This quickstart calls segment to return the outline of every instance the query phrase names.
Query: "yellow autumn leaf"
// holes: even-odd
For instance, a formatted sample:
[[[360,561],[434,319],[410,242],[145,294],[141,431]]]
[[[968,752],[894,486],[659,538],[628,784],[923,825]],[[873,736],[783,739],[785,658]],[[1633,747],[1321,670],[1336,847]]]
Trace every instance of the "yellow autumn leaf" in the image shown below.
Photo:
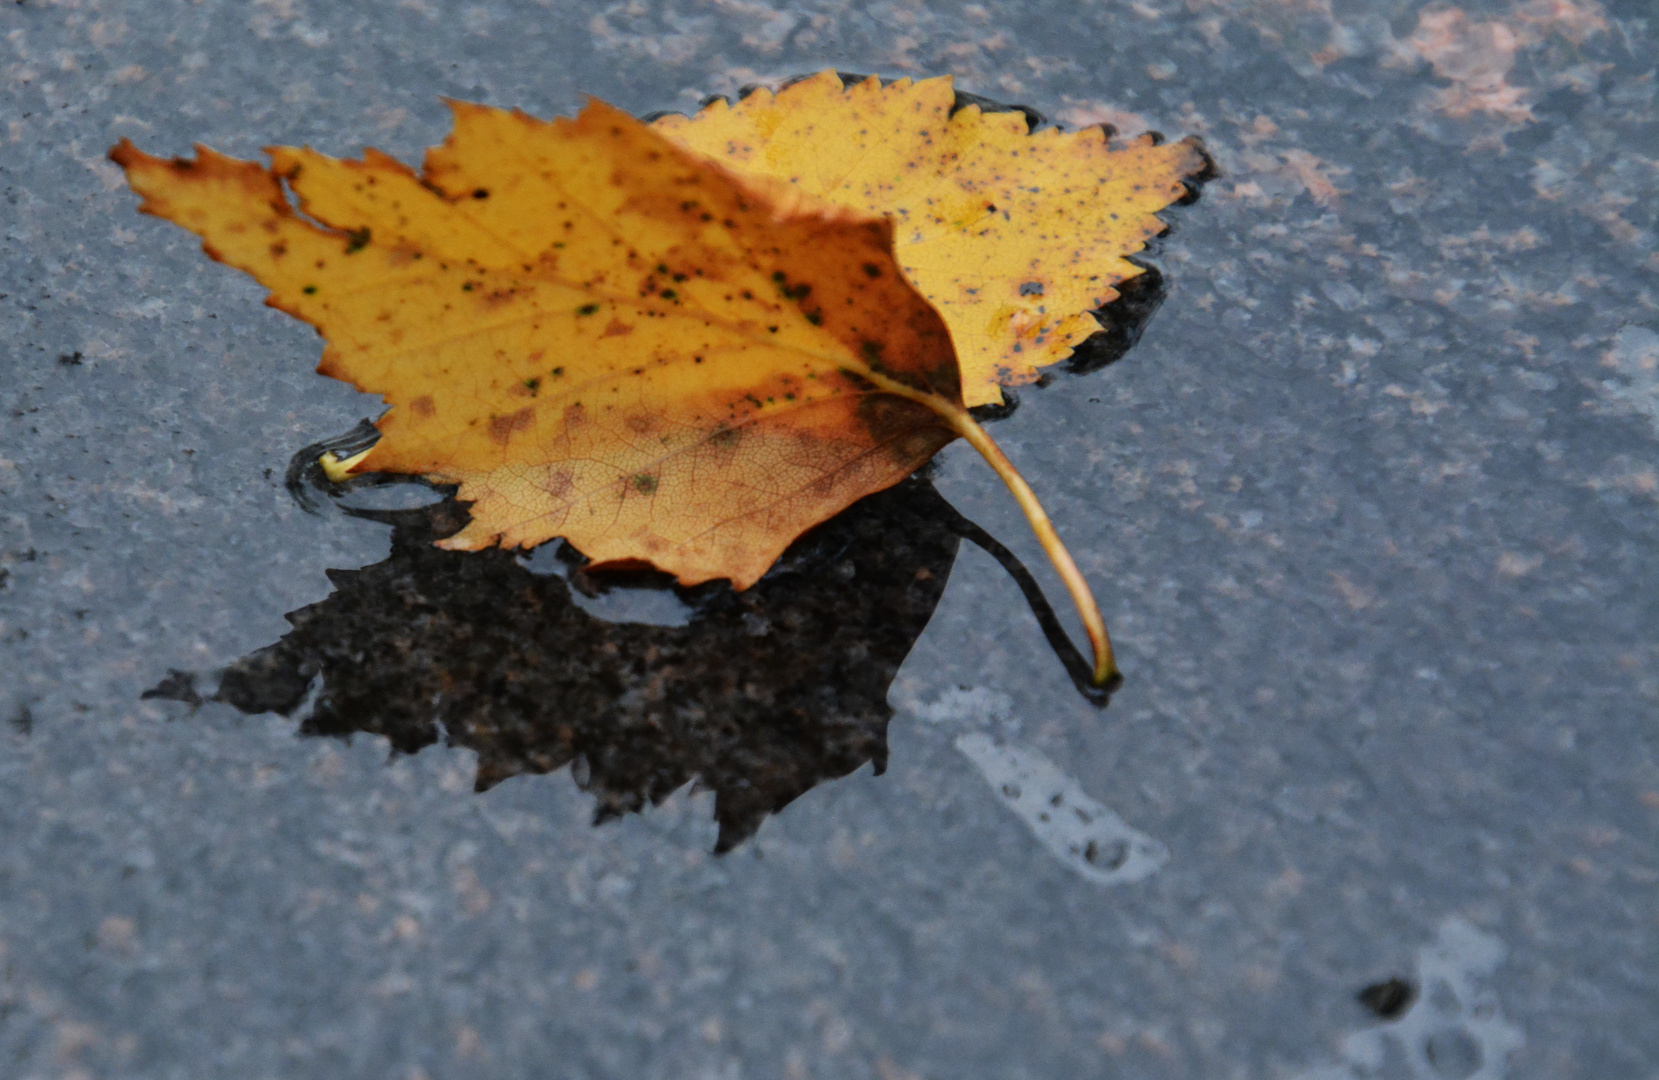
[[[771,177],[855,210],[886,215],[895,221],[895,255],[912,284],[942,313],[962,365],[964,400],[969,407],[1002,402],[1001,387],[1035,381],[1042,367],[1064,359],[1100,326],[1090,313],[1117,298],[1116,285],[1143,271],[1127,258],[1166,228],[1156,214],[1186,194],[1185,182],[1203,172],[1207,160],[1194,140],[1161,145],[1148,135],[1113,145],[1099,126],[1067,134],[1051,128],[1031,133],[1021,112],[985,112],[972,103],[952,113],[955,96],[951,77],[845,84],[828,70],[774,92],[760,88],[733,105],[718,99],[692,117],[669,115],[654,124],[675,143],[720,162],[746,177]]]
[[[380,440],[352,469],[417,474],[456,484],[472,518],[444,547],[529,546],[562,536],[600,566],[649,563],[690,584],[721,577],[744,589],[801,533],[867,494],[897,484],[956,436],[967,437],[1012,488],[1073,594],[1095,647],[1098,683],[1115,672],[1095,601],[1029,488],[965,408],[949,334],[936,311],[907,283],[892,255],[892,219],[839,206],[766,178],[741,179],[610,106],[594,101],[576,119],[543,122],[520,113],[454,102],[455,130],[418,173],[371,149],[360,162],[335,159],[307,149],[272,148],[270,168],[198,149],[195,160],[151,158],[125,140],[111,152],[150,212],[199,233],[209,255],[249,272],[272,290],[267,302],[315,326],[328,342],[319,370],[386,399]]]

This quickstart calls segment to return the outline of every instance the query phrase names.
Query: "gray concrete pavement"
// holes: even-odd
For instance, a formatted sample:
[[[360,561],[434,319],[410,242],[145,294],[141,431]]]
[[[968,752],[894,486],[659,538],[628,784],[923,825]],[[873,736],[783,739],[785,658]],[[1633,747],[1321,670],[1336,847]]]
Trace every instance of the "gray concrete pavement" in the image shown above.
[[[615,3],[26,0],[0,9],[0,711],[0,1076],[48,1078],[1040,1078],[1659,1077],[1659,477],[1658,17],[1646,0],[1490,0],[1458,7],[1394,0],[918,4],[837,0],[623,0]],[[683,789],[656,808],[590,828],[594,802],[562,769],[472,793],[476,750],[442,745],[394,756],[383,737],[298,738],[300,719],[139,696],[174,670],[211,675],[289,632],[285,614],[330,597],[326,568],[362,568],[388,557],[385,525],[298,510],[281,486],[291,453],[376,412],[374,402],[312,372],[319,341],[172,225],[142,217],[104,150],[123,135],[155,153],[305,143],[343,155],[369,143],[410,161],[446,131],[441,95],[567,114],[590,92],[641,114],[828,66],[893,76],[955,73],[963,89],[1034,106],[1055,120],[1203,136],[1223,172],[1153,253],[1170,291],[1139,344],[1117,365],[1029,390],[996,434],[1039,490],[1104,602],[1129,681],[1104,713],[1078,697],[1004,570],[964,543],[932,619],[893,682],[887,768],[822,782],[718,858],[712,795]],[[1017,512],[980,462],[953,446],[935,477],[943,496],[1039,568]],[[1061,829],[1004,789],[1013,779],[1050,788],[1106,825]],[[1393,1021],[1362,1007],[1357,991],[1397,975],[1419,992]],[[1113,877],[1082,853],[1134,840],[1137,873]]]

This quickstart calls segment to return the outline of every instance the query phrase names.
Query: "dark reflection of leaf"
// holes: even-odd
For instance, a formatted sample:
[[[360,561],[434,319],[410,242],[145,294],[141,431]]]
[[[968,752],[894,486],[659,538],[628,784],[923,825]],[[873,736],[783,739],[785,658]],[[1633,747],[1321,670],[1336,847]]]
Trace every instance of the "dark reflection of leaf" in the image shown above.
[[[1163,274],[1157,267],[1144,259],[1131,257],[1129,261],[1143,268],[1143,273],[1115,285],[1118,297],[1094,312],[1102,328],[1080,343],[1065,363],[1065,369],[1077,375],[1093,372],[1118,361],[1137,343],[1152,316],[1165,300],[1168,290]]]
[[[720,852],[748,837],[764,819],[815,785],[872,762],[879,773],[886,764],[887,688],[941,597],[958,545],[957,516],[925,479],[914,479],[866,499],[802,537],[761,582],[740,594],[721,583],[678,592],[693,610],[688,626],[603,622],[574,603],[570,588],[604,588],[597,574],[532,574],[520,556],[505,551],[447,552],[431,543],[465,523],[465,509],[449,501],[418,511],[357,513],[394,522],[392,553],[386,560],[360,570],[329,571],[336,593],[288,616],[294,629],[281,640],[232,664],[222,675],[215,696],[243,711],[300,715],[304,734],[342,736],[361,731],[384,735],[398,751],[412,753],[441,740],[477,751],[479,791],[518,773],[545,773],[571,763],[578,783],[596,798],[598,821],[656,802],[694,778],[714,793]]]
[[[141,694],[141,700],[161,699],[178,701],[189,705],[194,709],[202,705],[205,700],[198,691],[196,685],[196,676],[192,673],[171,668],[166,677],[156,685]]]

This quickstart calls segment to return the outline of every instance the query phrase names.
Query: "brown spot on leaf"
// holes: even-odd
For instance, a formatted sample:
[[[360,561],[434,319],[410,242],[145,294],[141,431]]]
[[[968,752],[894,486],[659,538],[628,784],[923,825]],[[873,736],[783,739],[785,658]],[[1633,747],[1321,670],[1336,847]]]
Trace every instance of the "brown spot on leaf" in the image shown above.
[[[492,415],[489,422],[489,433],[492,440],[502,445],[506,445],[514,433],[528,429],[534,425],[535,411],[534,406],[528,406],[513,413],[502,415]]]
[[[573,479],[571,470],[566,467],[549,471],[541,482],[540,486],[550,497],[561,500],[567,497],[573,489]]]

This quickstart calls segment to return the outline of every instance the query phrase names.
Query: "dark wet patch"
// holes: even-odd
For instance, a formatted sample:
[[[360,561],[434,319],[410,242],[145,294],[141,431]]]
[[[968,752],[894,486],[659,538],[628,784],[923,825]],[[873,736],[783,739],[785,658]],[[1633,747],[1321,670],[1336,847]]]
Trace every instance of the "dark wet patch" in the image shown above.
[[[1403,1014],[1416,997],[1416,989],[1410,982],[1398,977],[1392,977],[1384,981],[1366,986],[1356,994],[1356,1000],[1380,1018],[1392,1020]]]

